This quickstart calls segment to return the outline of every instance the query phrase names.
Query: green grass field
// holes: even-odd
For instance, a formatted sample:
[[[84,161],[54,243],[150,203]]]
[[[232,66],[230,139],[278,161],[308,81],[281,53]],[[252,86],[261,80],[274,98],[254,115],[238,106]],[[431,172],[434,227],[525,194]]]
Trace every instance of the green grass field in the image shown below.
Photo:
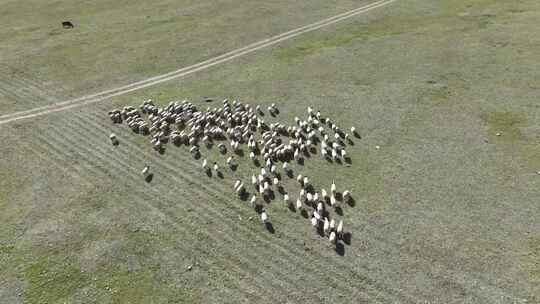
[[[399,0],[387,6],[192,75],[88,106],[0,126],[0,303],[495,303],[540,303],[540,74],[540,3],[533,0],[506,2],[493,0],[455,1]],[[4,1],[8,14],[0,36],[3,67],[11,71],[21,71],[19,83],[5,73],[0,82],[0,91],[18,92],[31,82],[60,89],[0,96],[0,111],[9,113],[105,89],[181,67],[307,23],[362,5],[351,1],[289,1],[265,2],[231,1],[129,2],[53,2],[47,14],[41,3]],[[162,104],[185,97],[203,107],[201,97],[236,98],[254,105],[275,103],[281,111],[278,120],[290,123],[312,105],[347,128],[354,124],[362,135],[348,151],[353,161],[350,167],[327,163],[317,156],[294,170],[309,175],[315,186],[328,188],[333,178],[340,187],[353,190],[356,205],[344,207],[344,225],[352,234],[352,241],[339,253],[313,231],[307,220],[276,201],[267,206],[276,231],[272,235],[263,228],[252,209],[232,193],[233,177],[247,178],[255,168],[245,159],[236,173],[227,172],[224,180],[207,177],[185,147],[169,147],[163,156],[152,150],[147,139],[110,122],[106,111],[127,104],[137,105],[148,97]],[[140,170],[148,162],[156,175],[150,184],[141,179]],[[72,20],[86,20],[67,32],[58,25],[68,14]],[[122,143],[115,148],[107,138],[114,131]],[[208,157],[218,160],[216,152],[203,150]]]

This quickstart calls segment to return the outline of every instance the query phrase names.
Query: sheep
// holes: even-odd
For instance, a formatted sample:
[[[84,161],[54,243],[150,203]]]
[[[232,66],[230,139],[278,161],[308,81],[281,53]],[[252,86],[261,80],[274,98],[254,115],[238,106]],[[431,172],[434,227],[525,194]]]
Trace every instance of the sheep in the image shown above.
[[[324,211],[324,207],[322,202],[319,202],[317,205],[317,212],[322,213]]]
[[[334,230],[335,228],[335,221],[336,220],[332,219],[329,224],[329,228],[330,230]]]
[[[329,230],[330,224],[328,218],[325,217],[324,219],[323,230],[324,233],[327,234]]]
[[[342,149],[341,152],[341,157],[344,158],[347,156],[346,150],[344,149]]]
[[[303,178],[301,174],[300,173],[297,177],[297,181],[301,184],[303,180]]]
[[[214,163],[213,167],[214,171],[218,172],[219,171],[219,167],[217,163],[218,162],[214,162]]]
[[[282,166],[283,171],[284,170],[287,170],[288,166],[288,163],[286,162],[284,162]]]
[[[279,186],[279,179],[276,177],[274,177],[273,182],[274,185]]]
[[[316,191],[314,195],[313,194],[313,199],[311,200],[315,201],[318,201],[319,199],[319,195]]]
[[[252,150],[249,155],[249,156],[251,160],[255,160],[255,154]]]
[[[269,217],[266,211],[267,210],[263,210],[261,213],[261,219],[263,223],[263,224],[267,224],[269,221]]]
[[[239,186],[241,185],[241,181],[240,180],[236,180],[235,185],[234,183],[233,189],[236,191]]]
[[[270,170],[271,172],[271,173],[275,174],[277,171],[277,169],[275,165],[272,165]]]
[[[299,197],[302,198],[304,198],[305,194],[305,189],[302,188],[300,191]]]
[[[325,200],[329,197],[328,196],[327,191],[323,188],[322,190],[321,188],[321,195],[324,201]]]
[[[255,194],[251,197],[250,202],[251,206],[254,207],[256,202],[257,196],[256,198],[256,194]]]
[[[253,185],[256,185],[257,183],[257,179],[254,174],[253,176],[252,174],[251,181]]]
[[[228,156],[227,163],[230,167],[231,166],[233,165],[233,158],[231,155],[229,158]]]
[[[311,219],[311,223],[313,227],[316,227],[318,224],[318,219],[316,217],[312,217]]]
[[[329,241],[330,243],[334,243],[336,240],[336,233],[333,231],[332,231],[329,236]]]
[[[205,171],[207,168],[207,160],[205,159],[203,159],[202,166],[202,167]]]
[[[283,201],[284,199],[284,202],[288,204],[290,202],[289,199],[289,195],[288,194],[284,194]]]
[[[109,137],[113,145],[117,145],[118,144],[118,140],[115,134],[113,133],[111,133]]]
[[[331,193],[335,194],[336,190],[336,185],[333,179],[331,186]]]
[[[332,194],[330,197],[330,204],[332,207],[336,207],[337,205],[337,201],[334,195]]]
[[[296,204],[296,208],[297,210],[301,210],[302,208],[302,201],[299,199],[297,199]]]
[[[142,170],[141,173],[145,178],[149,176],[149,166],[145,166]]]
[[[337,234],[340,236],[343,234],[343,222],[341,219],[336,229]]]
[[[303,178],[303,186],[306,187],[309,185],[309,180],[307,176]]]
[[[236,193],[241,194],[243,194],[244,190],[245,190],[244,185],[245,184],[241,183],[240,184],[236,189]]]
[[[322,149],[321,152],[321,156],[324,158],[326,158],[328,153],[326,149]]]
[[[306,196],[306,198],[308,202],[312,202],[313,201],[313,197],[311,193],[307,193]]]
[[[345,190],[342,195],[343,198],[346,202],[349,199],[351,194],[350,191],[346,190]]]

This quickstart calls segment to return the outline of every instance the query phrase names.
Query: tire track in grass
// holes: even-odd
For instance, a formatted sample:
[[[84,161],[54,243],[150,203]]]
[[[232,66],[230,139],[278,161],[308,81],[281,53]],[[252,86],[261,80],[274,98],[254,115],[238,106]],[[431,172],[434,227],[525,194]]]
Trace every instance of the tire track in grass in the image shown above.
[[[282,33],[221,55],[171,72],[152,77],[133,83],[112,89],[70,100],[60,102],[50,105],[43,106],[28,110],[13,113],[0,116],[0,125],[19,120],[45,115],[99,102],[110,98],[116,96],[122,95],[174,79],[186,76],[222,63],[228,62],[236,58],[249,54],[258,50],[298,36],[336,23],[391,3],[398,0],[380,0],[366,5],[317,22]]]
[[[228,225],[233,226],[238,225],[238,222],[234,222],[234,221],[230,224]],[[293,280],[289,282],[288,281],[289,285],[290,285],[295,283],[297,281]],[[231,200],[233,201],[237,201],[237,198],[235,197]],[[140,179],[139,175],[134,178]],[[95,143],[97,144],[92,146],[100,145],[98,144],[100,143]],[[138,155],[141,153],[136,153],[134,154]],[[170,176],[168,179],[172,179]],[[127,132],[132,132],[128,130]],[[132,159],[132,157],[129,158]],[[106,160],[107,159],[103,160],[106,161]],[[282,268],[277,268],[280,269]],[[308,279],[310,278],[305,278]],[[207,210],[206,212],[208,212]],[[232,241],[234,241],[233,239]],[[125,142],[124,143],[125,145]],[[230,192],[230,189],[229,190]],[[219,199],[219,196],[218,197]],[[219,216],[219,213],[218,214]]]
[[[133,200],[126,200],[126,197],[120,198],[126,201],[138,203],[141,206],[148,208],[154,212],[161,214],[167,219],[167,224],[172,226],[176,232],[184,232],[185,235],[190,235],[190,231],[194,231],[196,227],[187,228],[178,224],[182,218],[175,216],[171,216],[171,213],[163,213],[163,207],[159,208],[147,203],[143,204],[138,202],[146,201],[147,202],[155,201],[159,206],[162,202],[167,201],[172,204],[174,204],[172,201],[162,196],[156,201],[157,195],[161,191],[154,191],[155,195],[151,195],[145,192],[134,194],[129,191],[122,193],[127,196],[132,196]],[[218,261],[224,265],[227,265],[228,269],[235,269],[238,274],[242,274],[243,277],[250,277],[256,274],[259,270],[249,265],[242,263],[234,264],[235,256],[234,252],[230,252],[227,257],[213,255],[214,260]],[[92,163],[91,157],[87,157],[82,153],[80,156],[87,159],[85,163],[87,164],[86,169],[96,176],[108,175],[109,171],[104,167],[100,167],[98,162]],[[55,163],[62,160],[60,156],[64,153],[55,144],[51,143],[50,139],[41,135],[37,135],[44,145],[41,150],[48,151],[52,150],[58,153],[52,154],[59,159]],[[203,233],[206,237],[216,242],[220,240],[203,231]],[[267,282],[259,282],[259,285],[253,285],[252,288],[258,288],[261,286],[268,286]],[[128,185],[128,183],[122,183],[121,185],[128,189],[134,184],[133,182]],[[264,293],[264,290],[257,289],[258,293]],[[247,273],[244,269],[249,269],[252,273]],[[141,187],[145,186],[142,181],[141,185],[135,185]],[[121,181],[125,179],[120,178],[116,181]],[[140,180],[139,175],[136,180]],[[273,294],[268,294],[269,298]],[[80,172],[84,174],[89,172]],[[229,239],[230,242],[235,240]],[[223,240],[226,237],[222,236]]]
[[[138,149],[138,147],[130,147],[130,151],[136,149]],[[228,188],[224,188],[227,189],[224,191],[232,191]],[[129,133],[132,132],[129,130],[125,130]],[[177,171],[173,171],[173,175],[175,173],[177,173]],[[345,267],[348,265],[344,264],[343,266]],[[197,170],[198,173],[200,173],[200,170]],[[237,200],[236,196],[234,199],[235,200]],[[371,280],[372,283],[374,283],[375,282]],[[302,253],[303,252],[300,252],[300,256]],[[370,280],[370,279],[365,278],[367,279],[365,280]],[[104,132],[103,130],[104,134],[106,134],[105,131]],[[344,279],[346,281],[347,281],[345,277]],[[137,153],[135,154],[139,154],[141,153]],[[221,183],[219,185],[223,186],[221,184]],[[185,165],[184,168],[182,169],[185,169]],[[198,165],[197,168],[199,168]],[[377,291],[380,292],[380,290]],[[125,142],[124,144],[126,144]],[[152,150],[151,152],[153,152]],[[389,290],[388,291],[389,293]]]

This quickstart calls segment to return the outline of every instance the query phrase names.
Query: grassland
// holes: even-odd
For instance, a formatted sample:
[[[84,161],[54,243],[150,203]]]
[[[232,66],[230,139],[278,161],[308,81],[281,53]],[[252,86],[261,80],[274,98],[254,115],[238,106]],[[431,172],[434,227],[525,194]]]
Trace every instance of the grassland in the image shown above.
[[[0,74],[0,96],[4,99],[0,107],[2,113],[26,109],[116,87],[202,61],[268,37],[363,5],[366,1],[341,0],[330,3],[326,1],[238,1],[224,0],[214,1],[172,0],[148,1],[64,1],[4,1],[0,2],[3,9],[3,26],[0,30],[0,50],[2,54]],[[67,31],[60,27],[63,20],[72,20],[76,27]]]
[[[540,177],[540,104],[539,100],[540,6],[536,1],[444,1],[404,0],[345,23],[313,33],[182,80],[174,81],[88,107],[3,126],[0,132],[0,270],[0,299],[7,303],[237,303],[242,302],[391,303],[539,303]],[[355,125],[362,135],[349,150],[353,163],[350,168],[315,160],[295,169],[309,175],[315,185],[328,185],[331,180],[355,193],[356,205],[344,208],[344,219],[353,241],[337,253],[312,231],[305,219],[274,202],[268,207],[276,232],[269,235],[253,217],[254,212],[230,192],[234,180],[230,174],[223,180],[207,178],[184,148],[169,148],[163,156],[153,152],[145,140],[108,122],[107,110],[118,105],[136,104],[149,96],[161,104],[182,97],[198,102],[201,96],[232,97],[254,104],[275,102],[281,110],[279,119],[290,122],[311,104],[347,126]],[[156,173],[150,185],[139,177],[140,168],[148,162]],[[116,132],[122,143],[115,148],[106,140],[109,133]],[[252,169],[246,161],[236,175],[244,178]],[[209,43],[201,37],[199,44]]]

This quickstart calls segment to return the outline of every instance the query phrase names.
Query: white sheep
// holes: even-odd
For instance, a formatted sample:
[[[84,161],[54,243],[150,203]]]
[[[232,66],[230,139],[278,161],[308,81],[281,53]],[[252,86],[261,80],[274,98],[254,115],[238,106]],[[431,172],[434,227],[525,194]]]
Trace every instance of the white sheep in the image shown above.
[[[254,174],[253,176],[252,174],[251,181],[253,185],[256,185],[257,183],[257,179]]]
[[[323,203],[321,202],[320,201],[317,205],[317,212],[322,213],[324,209]]]
[[[250,152],[249,156],[251,160],[255,160],[255,154],[252,150],[252,152]]]
[[[328,195],[326,190],[324,188],[322,189],[321,190],[321,195],[324,200],[327,199]]]
[[[326,235],[328,233],[330,225],[328,218],[324,218],[323,231]]]
[[[236,191],[238,194],[242,194],[244,191],[244,184],[242,183],[236,188]]]
[[[296,204],[296,208],[297,210],[301,210],[303,205],[302,206],[302,201],[299,199],[297,199]]]
[[[207,161],[205,158],[202,163],[202,167],[203,169],[207,169]]]
[[[252,207],[255,206],[256,200],[257,198],[255,194],[251,197],[250,202],[250,204]]]
[[[332,194],[330,197],[330,205],[333,207],[337,206],[337,201],[334,195]]]
[[[336,233],[333,231],[332,231],[329,236],[329,241],[330,243],[334,243],[336,240]]]
[[[289,203],[290,202],[289,197],[289,195],[288,194],[284,194],[283,200],[285,201],[283,202]]]
[[[215,162],[213,168],[215,172],[216,170],[216,173],[219,169],[219,167],[217,163]]]
[[[312,202],[313,201],[313,197],[311,193],[308,192],[306,195],[306,198],[308,202]]]
[[[141,173],[144,177],[148,177],[149,173],[149,166],[145,166],[142,170]]]
[[[283,169],[286,170],[287,170],[288,166],[288,163],[286,162],[284,162],[282,166]]]
[[[311,223],[313,227],[316,227],[318,224],[318,219],[316,217],[312,217],[311,219]]]
[[[261,175],[264,177],[266,177],[267,173],[264,167],[261,167]]]
[[[261,214],[261,219],[264,225],[265,224],[269,222],[269,217],[266,211],[267,210],[263,210]]]
[[[305,178],[304,176],[303,182],[303,186],[306,187],[309,185],[309,180],[307,176]]]
[[[236,192],[236,189],[240,186],[241,182],[240,180],[236,180],[235,184],[234,184],[233,188]]]
[[[351,194],[350,191],[346,190],[345,190],[342,195],[344,200],[345,200],[345,201],[349,199]]]
[[[297,181],[300,183],[302,183],[303,179],[303,177],[300,173],[297,177]]]
[[[333,193],[333,195],[336,191],[336,185],[333,179],[331,186],[331,193]]]
[[[336,220],[332,219],[329,224],[329,228],[330,230],[334,230],[335,228],[335,221]]]
[[[111,133],[109,137],[113,145],[116,145],[118,142],[118,140],[115,134],[113,133]]]
[[[279,186],[279,179],[276,177],[274,177],[273,182],[274,185]]]
[[[343,222],[341,219],[336,229],[337,234],[340,235],[343,233]]]

